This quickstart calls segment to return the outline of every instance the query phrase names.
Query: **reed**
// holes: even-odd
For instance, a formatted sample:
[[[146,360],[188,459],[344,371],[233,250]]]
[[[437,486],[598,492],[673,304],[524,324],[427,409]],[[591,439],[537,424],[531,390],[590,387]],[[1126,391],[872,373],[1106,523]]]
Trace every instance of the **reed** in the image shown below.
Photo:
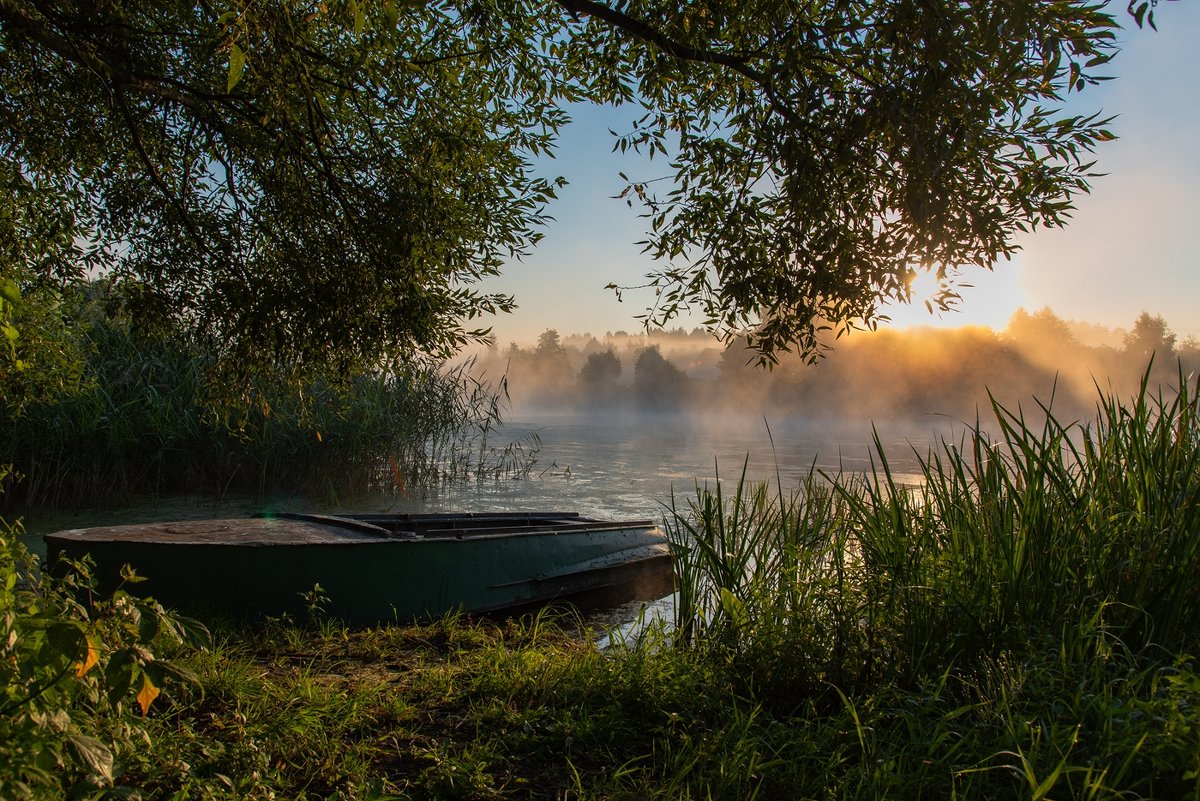
[[[1200,391],[1181,374],[1177,386],[1152,390],[1146,377],[1137,396],[1124,400],[1100,391],[1095,421],[1060,422],[1048,406],[1038,406],[1036,422],[992,400],[995,435],[977,425],[957,444],[945,441],[920,459],[923,482],[916,487],[899,484],[877,440],[872,470],[866,476],[811,474],[794,494],[739,480],[734,492],[703,485],[685,505],[672,501],[667,522],[679,569],[678,641],[717,650],[742,663],[747,683],[776,687],[785,697],[804,698],[833,682],[843,687],[939,674],[953,665],[980,664],[1062,634],[1098,627],[1136,654],[1184,652],[1200,643],[1200,598],[1193,589],[1200,564]]]
[[[675,615],[677,641],[728,661],[764,668],[744,674],[748,691],[784,698],[808,698],[832,675],[841,675],[846,657],[861,650],[862,627],[858,623],[863,602],[845,515],[845,500],[813,470],[797,492],[772,491],[766,483],[747,483],[744,468],[733,493],[727,495],[719,480],[712,488],[701,486],[685,506],[672,499],[666,526],[675,560],[678,582]]]
[[[79,386],[48,401],[27,404],[20,412],[0,411],[0,455],[24,480],[11,482],[5,501],[28,507],[120,502],[138,494],[192,493],[213,495],[299,493],[327,503],[370,492],[425,492],[442,482],[505,476],[528,470],[539,445],[536,435],[510,443],[494,442],[505,396],[470,375],[468,366],[449,368],[421,361],[347,380],[314,378],[301,386],[285,380],[259,382],[235,412],[210,402],[209,355],[164,337],[137,337],[119,323],[94,321],[86,334],[88,356]]]

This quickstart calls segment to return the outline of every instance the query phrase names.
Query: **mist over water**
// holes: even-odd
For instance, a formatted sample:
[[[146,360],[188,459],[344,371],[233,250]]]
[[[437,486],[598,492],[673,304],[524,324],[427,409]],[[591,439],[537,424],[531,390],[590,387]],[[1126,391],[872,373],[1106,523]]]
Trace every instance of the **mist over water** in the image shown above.
[[[511,344],[479,355],[478,372],[493,382],[503,375],[517,417],[531,411],[555,413],[570,409],[657,411],[687,414],[691,419],[727,416],[771,421],[798,420],[809,426],[860,427],[923,422],[939,415],[966,421],[991,418],[989,395],[1009,407],[1036,408],[1035,398],[1070,416],[1090,416],[1095,407],[1097,385],[1127,396],[1136,391],[1150,359],[1154,359],[1156,383],[1172,383],[1180,361],[1188,372],[1200,365],[1200,342],[1191,336],[1180,341],[1161,318],[1143,312],[1129,329],[1112,329],[1059,318],[1047,308],[1031,314],[1019,309],[1003,332],[982,327],[861,330],[831,341],[825,357],[812,362],[784,352],[769,370],[756,364],[758,354],[739,339],[726,348],[701,329],[607,334],[601,339],[585,334],[562,335],[549,329],[532,345]]]
[[[787,353],[771,371],[748,363],[754,356],[736,343],[726,349],[702,331],[562,336],[550,329],[529,346],[512,345],[483,355],[478,366],[481,375],[504,376],[512,405],[509,421],[491,441],[498,446],[534,434],[542,446],[527,478],[448,488],[424,503],[443,508],[559,508],[608,517],[661,517],[672,496],[684,503],[697,485],[721,480],[731,490],[743,473],[749,481],[770,481],[789,493],[810,470],[829,475],[867,472],[881,464],[874,442],[876,436],[899,483],[921,483],[919,461],[946,444],[963,447],[973,426],[994,434],[997,428],[992,399],[1037,428],[1048,405],[1061,422],[1092,420],[1099,387],[1127,397],[1136,393],[1152,357],[1151,388],[1173,386],[1180,373],[1200,368],[1200,344],[1190,338],[1180,343],[1160,318],[1143,313],[1127,331],[1062,320],[1045,308],[1033,314],[1020,310],[1003,333],[984,328],[887,330],[860,332],[836,343],[828,356],[813,365]]]
[[[744,472],[747,480],[780,483],[788,493],[811,468],[831,474],[871,469],[871,427],[814,425],[798,420],[765,421],[761,418],[730,416],[698,418],[668,412],[520,411],[491,436],[490,442],[498,448],[515,441],[539,443],[527,475],[450,484],[425,492],[378,494],[359,498],[315,500],[294,496],[259,498],[232,495],[218,500],[168,496],[147,499],[119,508],[63,510],[26,516],[26,544],[40,554],[43,534],[67,528],[169,520],[241,517],[266,511],[353,512],[570,511],[601,518],[662,520],[673,494],[682,506],[693,495],[697,483],[713,486],[718,479],[731,491]],[[920,482],[913,448],[924,455],[933,442],[932,431],[953,435],[963,427],[934,418],[879,429],[893,471],[902,482]]]
[[[241,517],[264,511],[354,512],[567,511],[607,518],[661,520],[673,498],[684,505],[698,483],[712,485],[719,478],[730,491],[742,476],[793,490],[810,469],[830,475],[868,471],[879,462],[872,441],[877,435],[898,482],[920,483],[918,461],[944,441],[959,446],[971,424],[994,425],[988,394],[1037,423],[1040,401],[1050,401],[1060,421],[1092,419],[1098,385],[1126,396],[1136,390],[1152,353],[1154,386],[1170,386],[1184,370],[1200,370],[1200,344],[1190,338],[1180,343],[1160,319],[1142,314],[1129,332],[1111,332],[1108,341],[1098,341],[1084,324],[1068,323],[1045,311],[1018,314],[1005,332],[977,329],[860,332],[839,343],[828,358],[813,365],[786,358],[771,372],[748,365],[746,351],[722,349],[702,332],[675,332],[655,338],[617,333],[603,338],[545,333],[535,347],[494,350],[480,358],[479,374],[493,381],[504,375],[511,406],[504,425],[488,432],[487,446],[502,452],[511,443],[520,457],[533,456],[527,470],[425,490],[393,491],[358,498],[226,497],[216,501],[158,497],[124,508],[38,513],[26,518],[27,540],[39,551],[41,533],[70,527],[192,518]]]
[[[811,468],[831,474],[870,470],[872,453],[870,427],[831,429],[784,421],[777,423],[746,418],[696,419],[668,413],[612,414],[574,411],[517,417],[497,433],[497,441],[536,434],[542,447],[527,477],[451,486],[418,504],[433,511],[472,508],[495,510],[550,508],[606,517],[661,518],[673,494],[682,503],[693,494],[697,483],[713,486],[718,479],[731,489],[744,473],[748,481],[781,482],[785,491],[791,491]],[[913,438],[916,427],[904,432],[895,427],[880,433],[893,468],[901,481],[920,482],[913,447],[924,456],[933,440],[927,427],[919,438]],[[954,427],[940,421],[940,431],[950,434]]]

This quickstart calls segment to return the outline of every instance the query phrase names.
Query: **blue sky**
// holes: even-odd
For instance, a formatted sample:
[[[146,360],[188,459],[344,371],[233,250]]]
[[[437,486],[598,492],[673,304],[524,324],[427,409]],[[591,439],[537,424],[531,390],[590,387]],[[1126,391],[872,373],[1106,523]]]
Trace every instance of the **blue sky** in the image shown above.
[[[1159,31],[1128,27],[1121,32],[1122,50],[1107,71],[1117,79],[1086,89],[1071,102],[1073,112],[1117,115],[1111,128],[1120,138],[1100,146],[1097,170],[1108,174],[1094,182],[1092,194],[1079,199],[1073,221],[1066,228],[1040,231],[1023,239],[1021,253],[1010,263],[998,263],[993,271],[967,270],[960,311],[932,318],[921,305],[887,310],[896,325],[987,325],[1000,330],[1015,309],[1050,307],[1063,317],[1117,327],[1128,326],[1142,310],[1163,316],[1180,337],[1200,336],[1200,89],[1200,1],[1160,2],[1156,15]],[[612,197],[624,186],[616,172],[641,169],[638,164],[611,154],[610,129],[629,125],[637,110],[580,107],[562,138],[557,157],[545,169],[570,181],[551,210],[556,219],[532,257],[508,265],[503,276],[486,283],[487,290],[514,293],[521,308],[492,322],[499,343],[530,341],[548,327],[563,333],[638,331],[636,319],[649,297],[629,292],[620,303],[605,284],[637,285],[652,265],[635,243],[645,232],[634,211]],[[1124,1],[1114,7],[1124,20]]]

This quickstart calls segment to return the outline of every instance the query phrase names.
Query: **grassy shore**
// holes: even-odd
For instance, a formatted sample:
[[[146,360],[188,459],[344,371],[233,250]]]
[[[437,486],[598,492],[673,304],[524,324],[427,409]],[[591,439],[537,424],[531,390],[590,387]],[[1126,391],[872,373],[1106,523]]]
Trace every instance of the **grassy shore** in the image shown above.
[[[134,595],[77,604],[86,569],[66,588],[21,569],[19,552],[7,551],[0,730],[0,797],[531,799],[653,799],[1200,798],[1200,407],[1195,384],[1180,383],[1127,400],[1103,397],[1088,424],[1063,423],[1042,408],[1034,419],[996,406],[996,439],[978,433],[928,456],[920,488],[896,484],[880,451],[874,472],[851,476],[812,476],[798,491],[750,485],[700,487],[666,516],[680,582],[674,622],[647,628],[635,641],[600,650],[577,616],[554,612],[507,623],[447,618],[425,625],[352,631],[322,617],[316,595],[310,620],[217,627],[209,637]]]
[[[222,633],[212,649],[186,659],[198,678],[142,723],[152,745],[123,755],[121,781],[159,798],[668,799],[691,798],[1196,798],[1200,728],[1200,680],[1189,658],[1144,665],[1097,631],[1091,648],[1069,651],[1059,641],[913,682],[879,682],[868,688],[828,692],[782,709],[775,699],[733,689],[742,683],[720,663],[653,638],[639,645],[602,652],[572,633],[573,623],[543,618],[502,624],[444,620],[430,626],[351,632],[332,626],[303,630],[281,626]]]

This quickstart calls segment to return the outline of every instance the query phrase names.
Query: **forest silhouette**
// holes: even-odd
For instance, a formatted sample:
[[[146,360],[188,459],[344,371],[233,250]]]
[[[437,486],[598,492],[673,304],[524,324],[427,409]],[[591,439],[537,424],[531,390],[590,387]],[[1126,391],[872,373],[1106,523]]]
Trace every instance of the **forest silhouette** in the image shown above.
[[[602,337],[545,330],[534,344],[492,348],[478,358],[475,368],[488,380],[504,377],[515,414],[576,411],[593,413],[648,412],[800,419],[816,424],[903,421],[938,415],[969,422],[987,413],[991,398],[1010,408],[1037,414],[1040,404],[1052,404],[1057,415],[1091,417],[1099,389],[1125,396],[1136,392],[1149,364],[1151,384],[1168,386],[1200,366],[1200,343],[1192,336],[1180,342],[1162,318],[1144,311],[1128,329],[1110,329],[1094,324],[1064,320],[1047,307],[1035,312],[1018,309],[1002,332],[985,327],[885,329],[858,332],[842,339],[828,356],[813,363],[788,353],[771,370],[758,366],[755,353],[740,341],[724,348],[702,329],[607,333]]]

